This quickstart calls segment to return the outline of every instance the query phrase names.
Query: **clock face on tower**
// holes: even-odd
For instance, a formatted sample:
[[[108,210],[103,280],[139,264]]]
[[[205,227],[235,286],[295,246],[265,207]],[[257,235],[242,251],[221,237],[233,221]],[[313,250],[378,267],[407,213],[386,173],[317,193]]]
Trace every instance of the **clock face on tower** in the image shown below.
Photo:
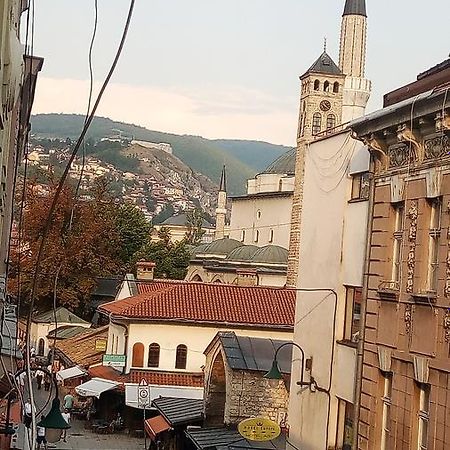
[[[330,101],[326,100],[322,100],[320,103],[320,109],[323,111],[329,111],[331,109],[331,105]]]

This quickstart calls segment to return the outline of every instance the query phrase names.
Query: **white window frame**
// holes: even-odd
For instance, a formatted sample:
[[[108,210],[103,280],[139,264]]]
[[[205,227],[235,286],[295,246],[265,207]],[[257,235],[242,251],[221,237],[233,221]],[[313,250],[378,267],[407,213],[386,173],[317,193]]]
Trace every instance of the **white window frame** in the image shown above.
[[[383,373],[383,382],[384,380],[382,403],[382,416],[381,435],[380,450],[388,450],[388,441],[390,430],[390,418],[392,402],[392,373]]]
[[[417,446],[418,450],[428,450],[428,444],[429,416],[430,408],[430,387],[427,385],[421,385],[419,388],[419,400],[418,423],[418,437]]]
[[[404,227],[404,215],[405,211],[403,201],[392,205],[395,214],[394,219],[393,245],[392,262],[391,279],[394,288],[399,289],[399,285],[401,281],[402,250]]]
[[[436,292],[437,288],[439,264],[439,242],[441,231],[441,202],[440,198],[435,198],[430,201],[430,216],[429,239],[427,275],[427,283],[426,288],[427,292]]]

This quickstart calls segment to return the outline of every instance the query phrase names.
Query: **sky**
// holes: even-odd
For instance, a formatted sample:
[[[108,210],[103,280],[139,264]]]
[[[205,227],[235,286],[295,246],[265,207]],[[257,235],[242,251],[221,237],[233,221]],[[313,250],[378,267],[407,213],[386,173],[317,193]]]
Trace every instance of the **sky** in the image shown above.
[[[295,146],[300,83],[299,78],[322,52],[325,36],[329,55],[338,63],[340,23],[345,0],[137,0],[129,35],[119,64],[98,111],[98,115],[147,127],[154,130],[216,138],[252,139]],[[372,111],[381,107],[383,94],[414,80],[417,74],[446,59],[450,50],[450,2],[446,0],[367,0],[368,18],[368,39],[366,76],[373,82],[373,92],[367,111]],[[33,113],[63,112],[85,114],[89,90],[88,51],[94,20],[94,0],[36,0],[34,54],[45,58],[44,66],[39,78]],[[95,85],[97,91],[107,73],[118,44],[129,6],[128,0],[98,0],[99,10],[98,32],[93,54]]]

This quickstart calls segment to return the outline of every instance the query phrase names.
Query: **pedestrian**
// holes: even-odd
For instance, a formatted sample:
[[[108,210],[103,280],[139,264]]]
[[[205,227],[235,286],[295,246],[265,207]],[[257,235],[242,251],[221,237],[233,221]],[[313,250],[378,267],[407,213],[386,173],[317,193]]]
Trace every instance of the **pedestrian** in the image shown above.
[[[42,444],[43,444],[45,450],[47,450],[47,446],[46,433],[46,429],[43,427],[38,425],[37,428],[37,448],[38,450],[40,449]],[[41,417],[41,421],[42,421],[46,418],[45,417],[43,414]]]
[[[31,422],[32,424],[32,407],[30,398],[28,398],[24,405],[23,412],[23,422],[26,428],[30,428]]]
[[[44,377],[44,387],[45,391],[49,391],[50,390],[51,380],[50,375],[46,373]]]
[[[68,410],[63,410],[62,415],[67,424],[70,424],[71,418],[70,412],[66,411]],[[67,434],[67,429],[64,429],[63,432],[63,441],[66,442]]]
[[[37,371],[36,369],[35,376],[37,384],[37,389],[40,390],[41,390],[42,383],[44,375],[44,372],[40,369],[38,369]]]
[[[25,384],[25,380],[27,376],[27,374],[25,370],[22,372],[16,377],[16,381],[22,393],[23,393]]]
[[[72,394],[69,393],[65,395],[63,402],[63,406],[65,410],[69,412],[72,410],[74,401],[74,398]]]

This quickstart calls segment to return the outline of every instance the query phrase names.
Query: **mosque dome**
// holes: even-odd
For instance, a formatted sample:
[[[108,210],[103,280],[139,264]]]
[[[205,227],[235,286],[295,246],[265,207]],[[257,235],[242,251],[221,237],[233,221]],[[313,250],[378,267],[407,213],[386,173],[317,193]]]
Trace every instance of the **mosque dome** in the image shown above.
[[[263,174],[278,174],[295,175],[296,150],[297,149],[293,148],[283,154],[279,157],[266,168],[263,172]]]
[[[232,261],[252,261],[253,258],[255,254],[259,249],[259,247],[252,245],[245,245],[238,247],[231,251],[228,255],[226,259]]]
[[[214,241],[210,243],[203,249],[202,253],[206,254],[215,255],[228,255],[232,251],[237,248],[243,246],[243,243],[237,240],[228,238],[223,238]]]
[[[268,245],[258,249],[255,253],[252,259],[252,262],[257,263],[280,264],[287,264],[288,256],[288,250],[283,247],[275,245]]]

